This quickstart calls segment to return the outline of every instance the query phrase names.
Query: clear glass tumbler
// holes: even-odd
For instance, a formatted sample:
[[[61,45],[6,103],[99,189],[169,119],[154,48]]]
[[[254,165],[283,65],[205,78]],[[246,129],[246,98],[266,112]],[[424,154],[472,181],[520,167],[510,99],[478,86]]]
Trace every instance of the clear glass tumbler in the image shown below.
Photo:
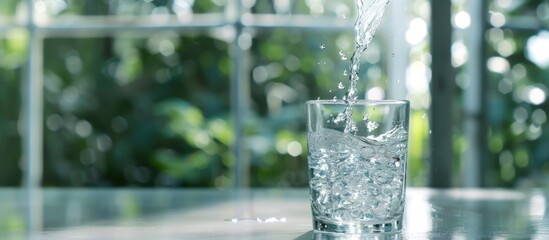
[[[324,100],[307,101],[307,123],[308,161],[310,196],[314,230],[337,233],[366,233],[399,232],[402,228],[405,194],[409,120],[409,102],[404,100],[381,100],[377,101],[359,100],[350,105],[344,101]]]

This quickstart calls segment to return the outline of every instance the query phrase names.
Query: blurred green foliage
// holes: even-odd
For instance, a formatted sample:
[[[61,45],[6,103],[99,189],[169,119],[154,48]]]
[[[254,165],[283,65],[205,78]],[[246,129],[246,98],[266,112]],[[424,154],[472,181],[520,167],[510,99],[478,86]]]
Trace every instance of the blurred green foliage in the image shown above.
[[[229,84],[232,65],[229,44],[205,32],[185,32],[161,31],[148,34],[118,33],[111,37],[92,38],[49,37],[44,40],[44,173],[43,186],[205,186],[228,187],[233,183],[235,158],[231,150],[235,136],[231,117]],[[307,171],[304,102],[315,98],[329,99],[343,96],[345,90],[336,86],[348,78],[343,74],[348,64],[340,54],[351,55],[354,39],[351,32],[326,32],[314,30],[269,29],[250,32],[253,37],[247,60],[249,69],[247,76],[251,111],[246,114],[244,143],[246,148],[245,158],[249,160],[249,184],[254,187],[269,186],[307,186]],[[51,15],[141,15],[143,9],[148,10],[148,2],[121,1],[100,1],[96,5],[72,0],[62,12],[50,12]],[[360,89],[375,86],[386,87],[385,54],[379,54],[385,48],[380,36],[374,40],[370,51],[376,50],[381,58],[374,61],[364,61],[360,78],[369,79],[367,84],[361,82]],[[200,0],[193,5],[193,12],[214,11],[223,5]],[[256,13],[274,10],[271,2],[262,2],[251,10]],[[416,152],[412,166],[420,173],[424,156]],[[294,8],[297,14],[307,14],[307,6],[300,2]],[[152,5],[173,7],[170,1],[153,1]],[[375,78],[367,77],[368,70],[382,73]],[[11,47],[26,46],[25,42],[14,42]],[[335,15],[331,7],[328,12]]]
[[[25,31],[17,29],[7,32],[6,37],[0,40],[0,153],[3,159],[0,169],[0,185],[16,185],[20,183],[21,176],[21,172],[19,167],[21,159],[21,147],[22,143],[21,134],[19,130],[20,109],[22,104],[21,91],[22,83],[21,83],[23,67],[27,56],[27,49],[28,37]]]
[[[129,35],[113,38],[80,38],[76,39],[52,38],[45,40],[45,100],[46,131],[45,136],[45,166],[44,185],[150,186],[154,185],[177,186],[213,186],[216,177],[229,174],[228,169],[234,161],[229,149],[232,139],[231,124],[229,120],[229,77],[220,69],[228,69],[227,43],[201,35],[180,36],[172,32],[159,32],[148,38],[133,37]]]
[[[183,31],[117,32],[109,36],[93,37],[72,37],[48,35],[44,42],[44,186],[158,186],[229,187],[233,184],[236,159],[231,148],[235,137],[232,117],[230,83],[236,56],[230,42],[221,39],[222,28],[212,28],[205,31]],[[243,29],[251,38],[250,47],[246,49],[245,62],[244,93],[249,102],[244,118],[245,164],[249,165],[249,184],[253,187],[276,186],[307,186],[307,171],[304,102],[311,99],[342,97],[346,89],[338,89],[338,83],[347,81],[343,73],[348,63],[340,55],[350,55],[353,44],[353,33],[299,29]],[[520,99],[520,90],[530,86],[543,86],[547,95],[549,70],[534,64],[526,56],[525,45],[539,30],[501,30],[502,39],[491,41],[487,32],[488,57],[500,57],[509,63],[509,72],[489,72],[489,170],[491,186],[546,186],[549,173],[549,131],[547,125],[533,119],[543,113],[547,119],[549,100],[537,106]],[[0,185],[16,185],[20,183],[21,137],[21,106],[22,70],[27,56],[28,34],[24,29],[4,30],[0,44],[0,151],[5,160],[0,169]],[[222,13],[227,1],[187,1],[189,9],[170,0],[136,1],[131,0],[69,1],[63,9],[48,7],[49,17],[81,15],[88,16],[108,15],[141,17],[156,14],[176,15],[178,11],[198,13]],[[411,115],[409,165],[409,181],[412,186],[424,185],[427,165],[429,129],[426,109],[414,109]],[[361,90],[376,86],[387,88],[387,43],[383,35],[377,35],[368,52],[377,52],[378,59],[365,56],[361,70]],[[542,0],[520,0],[503,9],[497,8],[505,1],[491,1],[491,11],[503,12],[507,17],[534,16],[543,27],[547,25],[549,17],[542,17],[549,5]],[[249,11],[253,13],[318,14],[309,8],[307,1],[292,1],[289,7],[273,1],[257,1]],[[349,8],[333,7],[342,1],[326,1],[324,14],[330,16],[353,16],[352,0],[344,1]],[[456,130],[453,147],[458,160],[466,150],[467,143],[461,132]],[[0,15],[11,21],[18,1],[0,1]],[[503,56],[498,45],[504,39],[514,48],[511,54]],[[455,102],[459,107],[463,96],[459,89]],[[512,90],[503,92],[501,86],[509,83]],[[420,51],[423,57],[428,51],[426,44]],[[456,122],[460,123],[461,113],[456,113]],[[425,96],[410,96],[412,101]]]
[[[489,184],[493,186],[518,187],[542,187],[548,185],[549,165],[549,128],[546,122],[547,114],[549,114],[549,101],[546,100],[540,104],[529,102],[526,90],[532,87],[543,89],[545,97],[549,94],[549,68],[537,65],[529,59],[527,51],[528,41],[537,35],[541,29],[502,29],[492,28],[487,34],[487,53],[489,58],[503,58],[509,66],[507,70],[496,72],[488,70],[489,122],[489,150],[492,173]],[[497,4],[491,5],[491,10],[504,12],[513,25],[513,18],[528,16],[532,17],[541,23],[545,22],[546,27],[549,23],[549,4],[545,1],[534,0],[528,1],[516,1],[508,7],[504,8]],[[501,42],[509,43],[509,47],[503,49]]]
[[[6,17],[15,15],[16,11],[17,3],[18,5],[18,0],[2,0],[4,1],[0,1],[0,17]],[[8,18],[3,18],[5,19],[0,18],[0,23],[2,23],[4,21],[10,19]]]
[[[72,16],[76,15],[91,16],[104,16],[108,15],[130,17],[135,17],[155,15],[162,15],[166,14],[173,15],[180,11],[187,13],[222,13],[227,2],[224,0],[204,0],[200,1],[174,0],[101,0],[93,1],[71,0],[65,0],[63,1],[46,1],[45,7],[47,12],[50,17],[59,16]]]

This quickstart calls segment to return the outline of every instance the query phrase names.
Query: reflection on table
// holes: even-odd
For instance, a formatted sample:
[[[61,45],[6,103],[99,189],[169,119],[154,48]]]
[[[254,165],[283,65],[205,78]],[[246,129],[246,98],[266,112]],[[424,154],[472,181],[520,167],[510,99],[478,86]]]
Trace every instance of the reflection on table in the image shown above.
[[[549,239],[548,191],[538,190],[518,191],[512,190],[461,189],[441,190],[410,188],[407,193],[404,229],[401,233],[390,235],[347,236],[316,233],[311,230],[311,216],[307,189],[259,189],[238,191],[206,189],[39,189],[32,190],[18,189],[0,189],[0,239],[370,239],[477,239],[482,238],[511,239]]]

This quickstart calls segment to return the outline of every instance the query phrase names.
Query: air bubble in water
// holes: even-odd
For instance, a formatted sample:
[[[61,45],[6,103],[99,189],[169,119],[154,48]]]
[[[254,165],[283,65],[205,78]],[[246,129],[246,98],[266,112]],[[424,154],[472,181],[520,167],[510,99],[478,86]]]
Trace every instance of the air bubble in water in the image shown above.
[[[370,132],[376,130],[379,126],[380,125],[376,122],[370,121],[367,123],[367,128],[369,133]]]
[[[346,117],[344,113],[340,113],[335,117],[337,118],[334,118],[333,122],[337,124],[338,123],[344,122],[346,118]]]
[[[366,146],[362,148],[360,154],[363,158],[368,159],[372,158],[375,154],[375,149],[372,147],[368,147]]]

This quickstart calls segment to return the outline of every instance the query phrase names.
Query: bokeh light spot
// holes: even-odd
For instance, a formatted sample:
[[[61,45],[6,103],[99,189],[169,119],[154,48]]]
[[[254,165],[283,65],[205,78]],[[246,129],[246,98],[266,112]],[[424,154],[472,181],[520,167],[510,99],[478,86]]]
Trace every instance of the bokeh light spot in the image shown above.
[[[470,16],[467,12],[463,11],[459,11],[454,17],[454,22],[455,26],[461,29],[464,29],[469,27],[471,22]]]
[[[294,157],[296,157],[302,154],[302,147],[300,143],[296,141],[293,141],[288,144],[287,149],[288,154]]]
[[[549,31],[541,31],[536,35],[529,38],[526,45],[526,51],[528,59],[540,67],[543,68],[549,67],[549,54],[545,50],[549,49]]]

